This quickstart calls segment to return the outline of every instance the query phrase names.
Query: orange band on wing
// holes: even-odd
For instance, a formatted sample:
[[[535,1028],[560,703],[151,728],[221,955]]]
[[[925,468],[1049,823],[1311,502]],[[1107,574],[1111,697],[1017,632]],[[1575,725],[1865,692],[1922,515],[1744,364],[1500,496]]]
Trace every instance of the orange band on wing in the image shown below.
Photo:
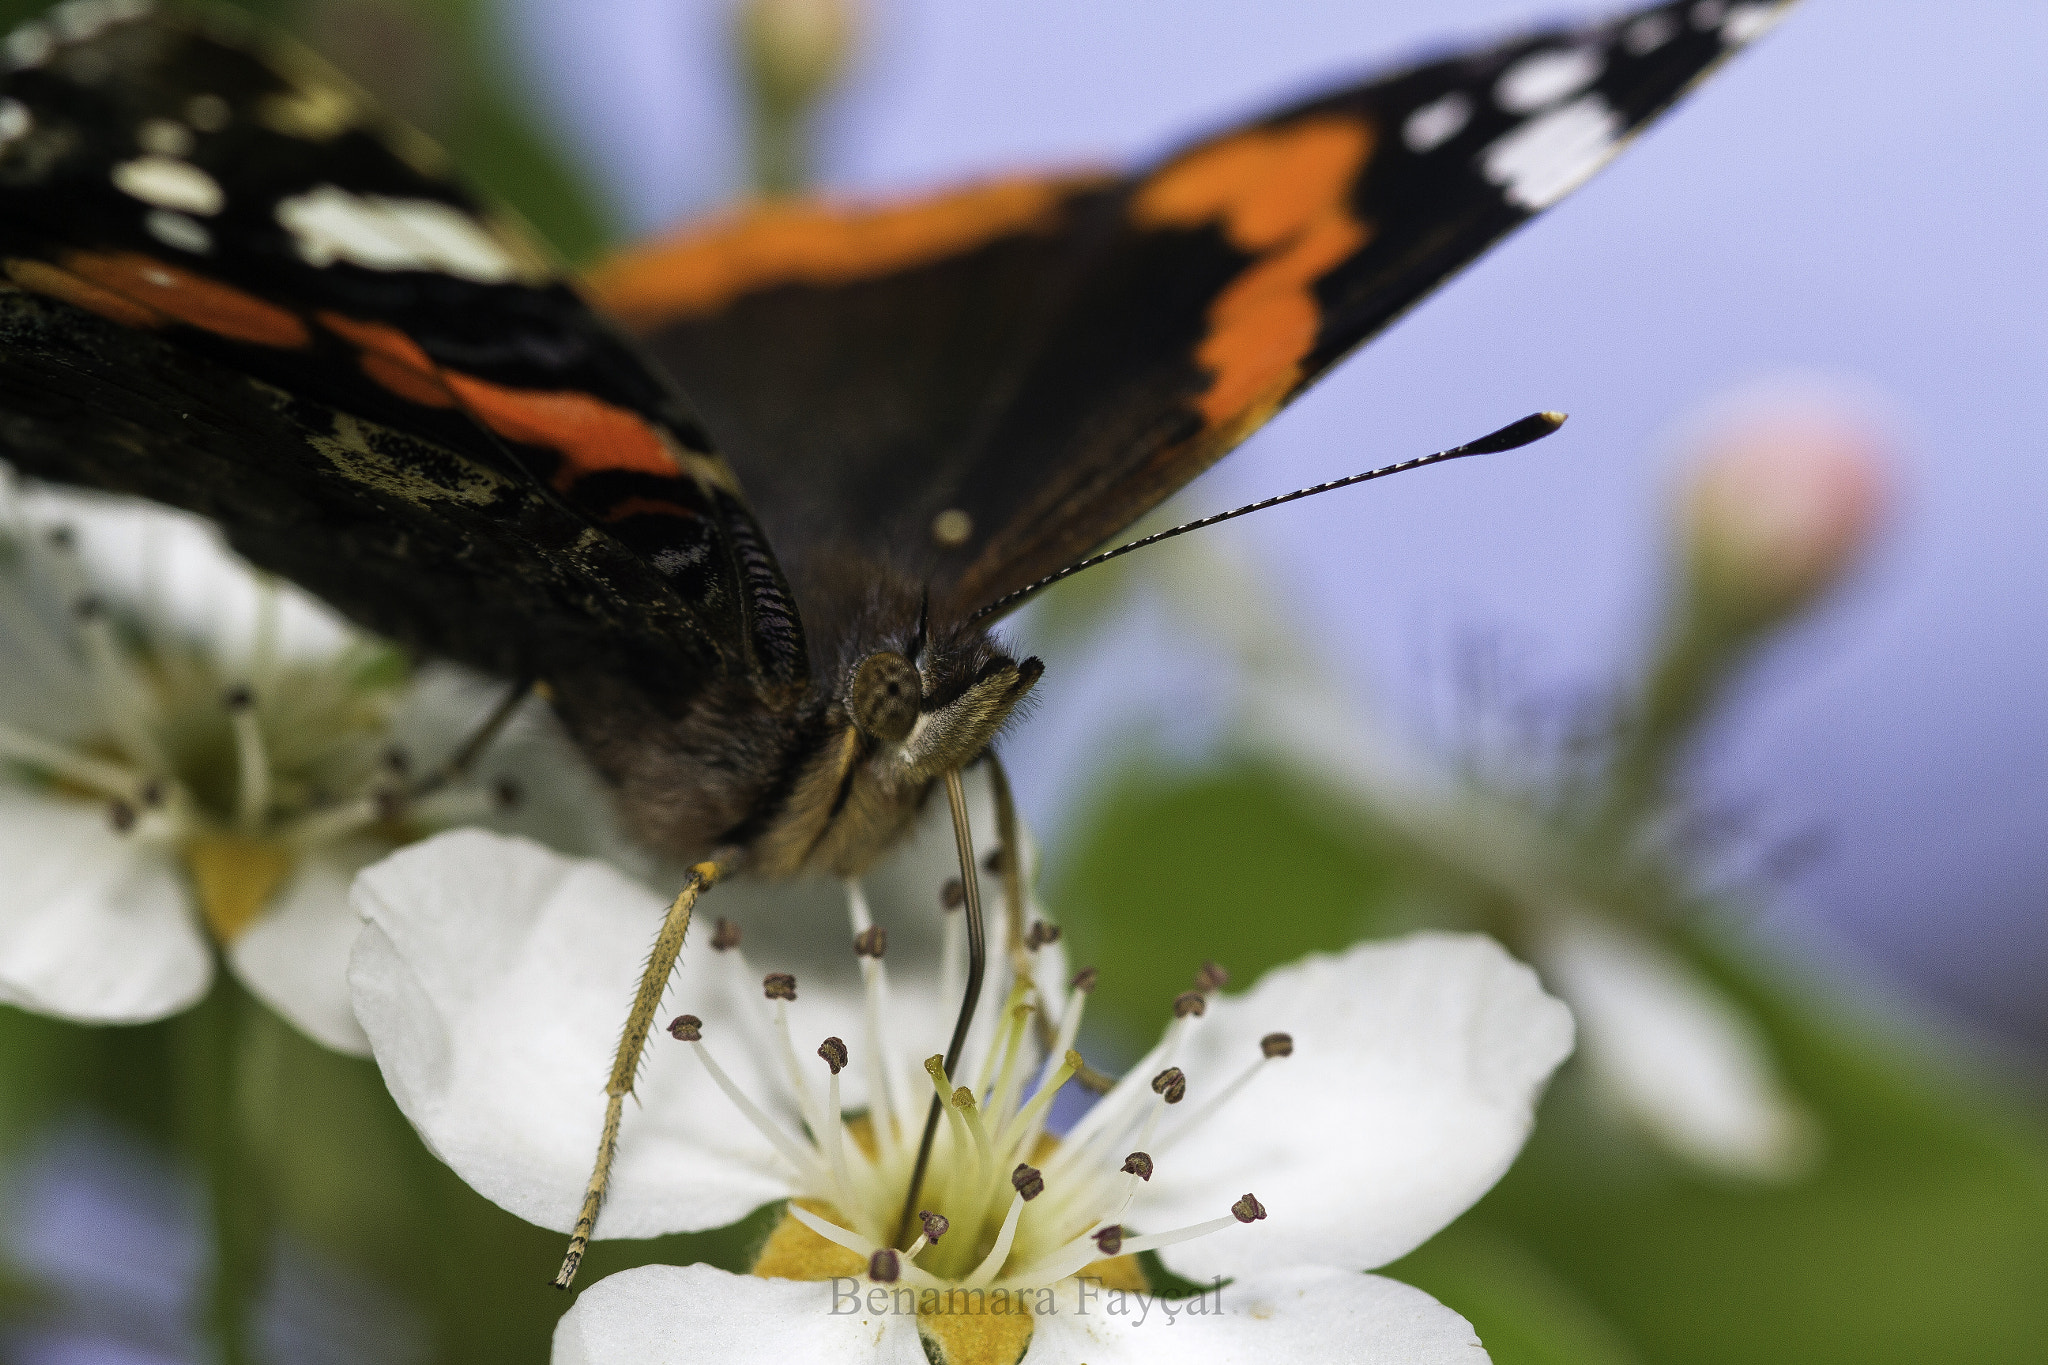
[[[464,408],[493,431],[507,439],[551,448],[560,453],[565,462],[554,478],[558,490],[566,492],[581,476],[606,471],[628,471],[672,478],[685,473],[653,428],[638,415],[580,392],[515,389],[444,369],[441,376]]]
[[[171,320],[168,316],[123,295],[101,287],[46,262],[27,258],[9,258],[5,264],[6,273],[13,282],[22,288],[95,313],[123,326],[142,329],[152,329],[169,325]]]
[[[1318,280],[1368,244],[1372,231],[1349,210],[1350,194],[1375,145],[1373,126],[1352,116],[1317,116],[1280,127],[1244,131],[1193,151],[1156,174],[1133,198],[1133,217],[1140,227],[1185,229],[1216,225],[1233,247],[1258,259],[1210,304],[1208,330],[1196,354],[1212,380],[1196,407],[1210,426],[1241,425],[1248,413],[1277,404],[1293,386],[1320,329],[1321,314],[1312,289]]]
[[[321,325],[360,348],[359,366],[369,379],[407,401],[439,409],[457,404],[438,367],[410,336],[393,326],[355,319],[328,310],[316,315]]]
[[[64,257],[63,268],[78,278],[176,321],[232,340],[280,348],[299,348],[310,344],[310,332],[298,314],[233,287],[184,270],[140,253],[126,252],[71,252]]]
[[[1050,231],[1059,224],[1063,203],[1074,193],[1105,181],[1098,175],[1001,179],[908,204],[871,207],[819,204],[761,206],[624,254],[599,267],[587,280],[599,303],[634,329],[646,330],[672,320],[716,312],[743,294],[780,284],[830,286],[876,277],[953,256],[1007,235]]]

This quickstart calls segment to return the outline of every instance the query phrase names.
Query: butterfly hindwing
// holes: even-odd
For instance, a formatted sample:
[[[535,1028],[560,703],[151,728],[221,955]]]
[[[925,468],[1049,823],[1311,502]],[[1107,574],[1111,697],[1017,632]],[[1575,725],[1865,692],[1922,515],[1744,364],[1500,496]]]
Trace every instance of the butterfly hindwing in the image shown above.
[[[4,451],[28,472],[153,496],[216,516],[240,548],[393,636],[497,670],[542,674],[604,658],[678,695],[707,671],[747,669],[789,682],[805,675],[801,632],[733,478],[680,393],[578,295],[519,229],[484,207],[454,180],[434,145],[392,121],[312,56],[252,34],[223,13],[150,12],[123,0],[74,0],[9,36],[0,99],[0,268],[5,270]]]
[[[597,297],[633,326],[696,399],[771,528],[792,525],[811,541],[846,541],[931,581],[935,612],[960,617],[1085,555],[1208,467],[1338,360],[1511,230],[1576,187],[1710,67],[1766,29],[1788,5],[1691,0],[1651,7],[1595,27],[1550,30],[1340,89],[1201,141],[1131,178],[1071,177],[984,185],[911,205],[767,207],[629,254],[594,275]]]

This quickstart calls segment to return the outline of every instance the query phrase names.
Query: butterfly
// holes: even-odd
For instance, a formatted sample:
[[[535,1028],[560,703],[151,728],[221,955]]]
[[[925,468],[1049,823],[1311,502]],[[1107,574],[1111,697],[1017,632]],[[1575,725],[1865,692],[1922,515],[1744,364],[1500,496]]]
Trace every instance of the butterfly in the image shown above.
[[[0,111],[0,453],[27,474],[153,498],[211,516],[243,554],[413,649],[542,686],[641,840],[696,863],[664,926],[610,1078],[604,1142],[563,1279],[594,1226],[626,1093],[697,896],[725,875],[857,874],[889,849],[933,790],[985,755],[1043,671],[990,632],[1003,610],[1167,498],[1451,273],[1580,184],[1705,71],[1778,20],[1788,3],[1667,2],[1589,27],[1547,29],[1348,85],[1202,138],[1134,173],[997,178],[906,203],[754,205],[625,254],[575,282],[513,220],[466,190],[442,153],[309,55],[221,11],[154,10],[145,0],[69,0],[5,38]]]

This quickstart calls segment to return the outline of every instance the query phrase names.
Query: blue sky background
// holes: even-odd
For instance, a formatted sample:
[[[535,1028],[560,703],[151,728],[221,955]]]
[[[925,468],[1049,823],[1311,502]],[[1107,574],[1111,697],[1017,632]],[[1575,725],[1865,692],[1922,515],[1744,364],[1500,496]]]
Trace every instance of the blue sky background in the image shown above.
[[[1702,764],[1709,789],[1761,798],[1766,830],[1826,829],[1827,855],[1793,883],[1787,928],[1854,940],[1877,968],[2048,1045],[2048,396],[2048,7],[2016,0],[1808,0],[1780,29],[1717,76],[1597,179],[1458,279],[1195,486],[1181,505],[1203,512],[1457,442],[1537,407],[1568,409],[1573,424],[1538,453],[1475,461],[1266,514],[1234,529],[1348,673],[1413,726],[1439,706],[1450,645],[1471,629],[1498,636],[1537,684],[1598,683],[1640,649],[1660,569],[1662,515],[1685,423],[1732,392],[1799,382],[1832,388],[1888,427],[1898,445],[1898,507],[1886,540],[1849,589],[1766,661]],[[1148,155],[1206,127],[1380,63],[1560,13],[1496,0],[1401,6],[1340,0],[1036,0],[1031,4],[872,0],[873,38],[833,127],[827,185],[862,192],[919,187],[999,168]],[[739,179],[721,0],[515,0],[509,39],[577,157],[633,226],[652,229],[730,194]],[[1018,746],[1026,801],[1046,825],[1089,771],[1102,738],[1172,711],[1188,645],[1135,626],[1115,648],[1054,663],[1040,716]]]

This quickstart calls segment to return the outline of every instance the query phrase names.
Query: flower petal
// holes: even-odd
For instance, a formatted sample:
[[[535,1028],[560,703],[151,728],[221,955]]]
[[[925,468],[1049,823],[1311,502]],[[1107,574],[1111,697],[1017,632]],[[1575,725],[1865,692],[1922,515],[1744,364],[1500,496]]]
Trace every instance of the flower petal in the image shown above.
[[[357,881],[353,902],[367,921],[348,970],[355,1008],[393,1096],[431,1149],[485,1196],[534,1223],[564,1231],[571,1226],[598,1142],[605,1105],[603,1091],[620,1029],[664,907],[662,899],[602,864],[570,860],[527,842],[467,829],[415,844],[367,870]],[[624,1128],[602,1234],[638,1237],[724,1225],[792,1192],[791,1175],[709,1082],[688,1052],[656,1033]],[[695,934],[670,990],[685,1010],[725,993],[716,970],[724,961]],[[728,1046],[718,1058],[753,1095],[768,1089],[749,1051]]]
[[[1069,1281],[1061,1285],[1055,1311],[1039,1314],[1024,1365],[1064,1365],[1078,1360],[1100,1365],[1240,1365],[1264,1361],[1353,1362],[1357,1365],[1484,1365],[1488,1358],[1469,1322],[1422,1291],[1386,1278],[1323,1267],[1302,1267],[1243,1276],[1195,1298],[1175,1301],[1132,1295]]]
[[[1197,1282],[1234,1273],[1248,1264],[1376,1267],[1411,1251],[1475,1202],[1506,1171],[1528,1134],[1539,1092],[1572,1047],[1573,1023],[1564,1005],[1544,993],[1534,973],[1489,938],[1423,932],[1397,941],[1356,946],[1340,956],[1318,955],[1269,973],[1249,993],[1216,999],[1183,1046],[1179,1063],[1188,1077],[1187,1110],[1195,1111],[1260,1056],[1260,1037],[1273,1030],[1293,1035],[1293,1055],[1266,1062],[1244,1092],[1178,1138],[1170,1118],[1155,1152],[1158,1169],[1125,1220],[1138,1231],[1157,1232],[1218,1217],[1244,1192],[1255,1192],[1270,1218],[1166,1248],[1160,1253],[1170,1269]]]
[[[1579,916],[1561,924],[1543,947],[1541,960],[1551,980],[1570,1000],[1584,1031],[1585,1057],[1607,1097],[1679,1156],[1723,1173],[1761,1179],[1789,1179],[1809,1168],[1820,1146],[1814,1120],[1780,1081],[1762,1036],[1727,997],[1679,957],[1639,933]]]
[[[583,1292],[555,1329],[553,1365],[858,1365],[926,1365],[913,1314],[865,1312],[866,1291],[879,1288],[864,1280],[802,1282],[753,1278],[702,1266],[651,1265],[612,1275]]]
[[[191,911],[186,887],[170,858],[160,847],[114,833],[101,806],[0,784],[0,879],[8,890],[0,902],[0,999],[36,1012],[90,1023],[139,1023],[161,1018],[190,1006],[204,994],[212,977],[211,953]]]
[[[253,994],[314,1040],[334,1050],[357,1056],[370,1056],[369,1038],[356,1019],[349,993],[348,970],[351,951],[363,925],[349,898],[350,884],[362,869],[391,851],[388,842],[360,837],[337,846],[323,848],[301,860],[273,901],[234,942],[227,953],[230,965]]]

